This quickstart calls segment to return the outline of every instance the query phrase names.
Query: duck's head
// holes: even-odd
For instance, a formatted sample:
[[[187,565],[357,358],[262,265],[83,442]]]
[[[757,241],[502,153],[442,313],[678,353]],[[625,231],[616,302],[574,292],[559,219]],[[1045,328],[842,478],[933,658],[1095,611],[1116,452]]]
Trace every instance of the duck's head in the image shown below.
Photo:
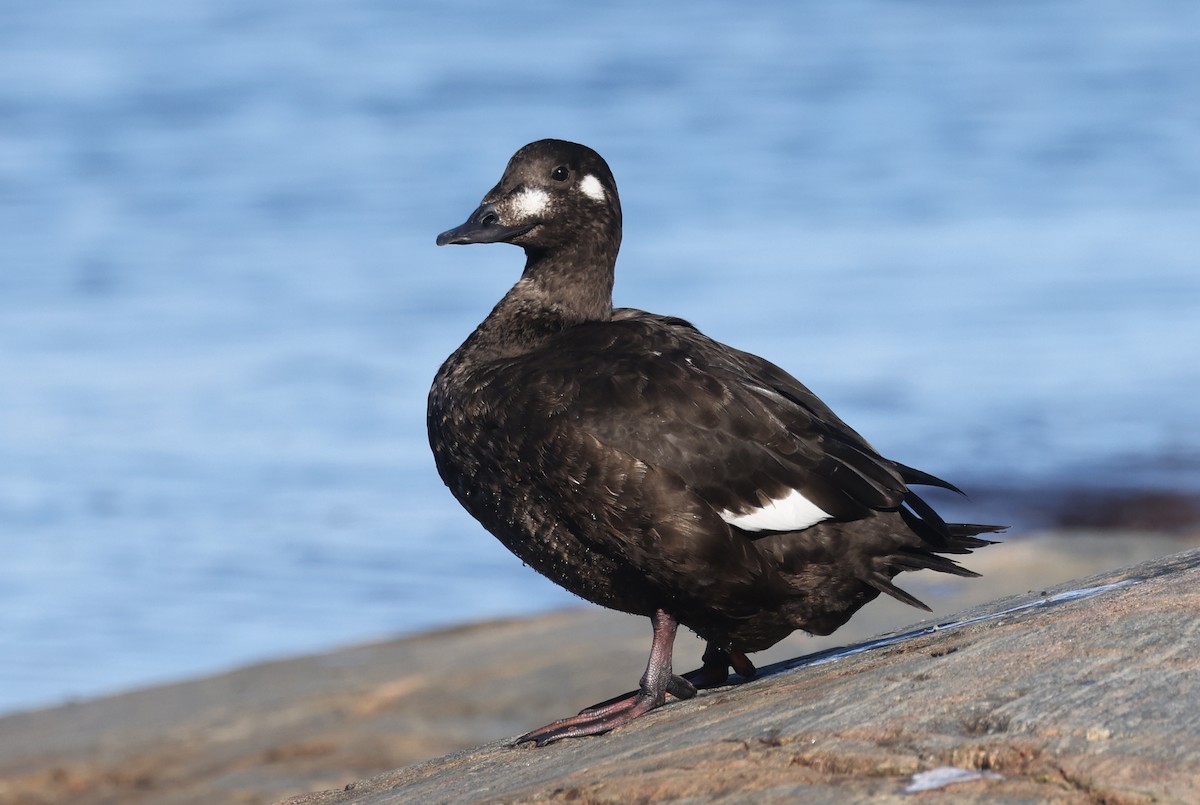
[[[621,238],[621,209],[614,179],[608,166],[600,155],[584,145],[560,140],[546,139],[524,146],[511,158],[499,183],[485,195],[480,205],[463,224],[437,236],[437,245],[505,242],[521,246],[529,253],[551,253],[575,244],[587,243],[593,246],[610,246],[614,257]]]

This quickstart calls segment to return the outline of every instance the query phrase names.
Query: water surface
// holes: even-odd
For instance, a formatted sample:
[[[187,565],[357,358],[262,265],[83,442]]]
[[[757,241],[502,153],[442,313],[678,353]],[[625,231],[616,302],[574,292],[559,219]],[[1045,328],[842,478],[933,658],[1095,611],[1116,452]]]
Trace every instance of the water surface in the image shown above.
[[[616,302],[687,317],[715,337],[763,354],[797,374],[885,452],[973,488],[1045,489],[1060,486],[1200,490],[1200,270],[1200,7],[1188,2],[959,5],[936,2],[689,4],[685,11],[634,4],[564,10],[547,3],[116,2],[102,4],[10,3],[0,15],[0,435],[0,709],[24,708],[442,624],[564,605],[573,599],[523,567],[461,512],[436,477],[424,438],[424,398],[435,369],[518,275],[522,256],[510,247],[435,249],[434,234],[462,221],[522,143],[549,135],[585,141],[606,155],[620,184],[627,225]]]

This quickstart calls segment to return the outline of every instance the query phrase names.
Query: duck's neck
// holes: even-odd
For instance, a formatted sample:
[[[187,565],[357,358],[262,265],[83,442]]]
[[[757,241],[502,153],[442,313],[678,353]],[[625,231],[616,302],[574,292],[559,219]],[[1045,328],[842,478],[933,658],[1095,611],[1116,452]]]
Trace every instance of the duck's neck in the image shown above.
[[[616,249],[605,250],[595,247],[586,249],[577,248],[550,253],[527,250],[527,262],[521,278],[504,297],[462,347],[467,350],[502,355],[520,354],[536,348],[550,338],[571,326],[593,321],[604,321],[611,318]]]
[[[611,318],[616,249],[604,250],[597,246],[578,245],[570,250],[561,250],[550,253],[527,250],[527,262],[521,278],[504,299],[514,298],[561,316],[565,326],[591,321],[606,320]]]

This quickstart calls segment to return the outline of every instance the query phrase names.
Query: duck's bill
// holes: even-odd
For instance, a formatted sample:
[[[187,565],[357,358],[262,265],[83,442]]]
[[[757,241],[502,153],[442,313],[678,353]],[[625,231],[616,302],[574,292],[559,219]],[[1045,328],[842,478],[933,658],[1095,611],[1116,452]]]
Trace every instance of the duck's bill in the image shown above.
[[[494,205],[486,204],[475,210],[466,222],[459,226],[439,234],[436,241],[437,245],[508,242],[532,229],[534,225],[506,226],[501,224]]]

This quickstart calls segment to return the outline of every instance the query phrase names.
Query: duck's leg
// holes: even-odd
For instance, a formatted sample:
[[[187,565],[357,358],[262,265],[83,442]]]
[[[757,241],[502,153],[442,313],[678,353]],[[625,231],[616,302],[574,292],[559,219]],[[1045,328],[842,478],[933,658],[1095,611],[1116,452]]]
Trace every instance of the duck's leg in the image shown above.
[[[576,716],[560,720],[530,732],[517,739],[516,743],[533,742],[539,747],[560,739],[604,733],[631,721],[641,715],[664,704],[668,693],[680,699],[692,698],[697,692],[691,682],[672,672],[672,651],[678,624],[675,618],[660,609],[651,617],[653,628],[653,640],[649,660],[638,691],[600,704],[586,710]]]
[[[724,686],[728,681],[730,666],[745,680],[753,679],[757,673],[756,668],[744,653],[720,648],[709,641],[703,656],[703,664],[701,668],[683,675],[696,689],[703,689]]]
[[[675,678],[690,683],[695,690],[706,689],[724,686],[728,683],[729,671],[731,667],[746,681],[756,677],[757,669],[744,653],[719,648],[711,642],[707,644],[702,667]],[[629,692],[589,707],[580,712],[580,716],[586,716],[601,710],[610,710],[618,705],[631,706],[642,690]],[[682,696],[671,689],[667,691],[678,698],[690,698],[695,694],[684,687]],[[564,719],[563,721],[574,721],[577,719]]]

